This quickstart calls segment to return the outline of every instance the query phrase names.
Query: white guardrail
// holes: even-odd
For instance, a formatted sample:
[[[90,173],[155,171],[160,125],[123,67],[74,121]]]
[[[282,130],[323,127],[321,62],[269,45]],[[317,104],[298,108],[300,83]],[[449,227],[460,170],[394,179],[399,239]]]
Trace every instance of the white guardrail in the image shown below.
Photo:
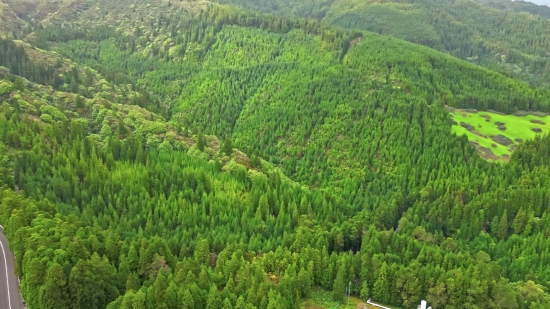
[[[387,307],[371,302],[370,298],[368,301],[367,299],[367,303],[373,306],[384,309],[392,309],[388,307]]]

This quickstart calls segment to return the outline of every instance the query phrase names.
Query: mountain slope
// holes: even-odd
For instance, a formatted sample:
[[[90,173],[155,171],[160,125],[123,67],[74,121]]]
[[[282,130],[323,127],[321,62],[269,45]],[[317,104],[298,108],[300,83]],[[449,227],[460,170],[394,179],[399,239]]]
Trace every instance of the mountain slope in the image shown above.
[[[95,37],[103,30],[90,31],[84,35],[78,25],[72,30],[50,26],[36,33],[37,38],[49,42],[56,51],[75,60],[100,69],[107,67],[130,80],[134,79],[138,87],[152,91],[169,102],[169,115],[188,126],[221,136],[233,135],[239,145],[250,147],[277,162],[286,156],[299,154],[303,146],[317,148],[315,137],[310,146],[305,143],[320,130],[325,118],[340,117],[335,115],[334,104],[357,104],[359,109],[370,100],[368,93],[380,93],[383,100],[406,102],[421,97],[430,104],[463,108],[492,109],[507,112],[518,110],[548,111],[548,90],[538,89],[496,73],[417,46],[367,33],[341,31],[332,33],[319,24],[300,20],[283,20],[269,16],[266,23],[259,20],[246,20],[247,15],[233,11],[212,8],[209,13],[195,19],[176,15],[166,16],[131,34],[127,34],[126,23],[121,24],[110,40]],[[285,132],[287,128],[295,132],[282,138],[269,132],[262,144],[243,140],[252,136],[251,131],[262,132],[265,125],[271,126],[270,130]],[[278,119],[271,119],[270,113],[261,112],[262,120],[258,119],[249,106],[262,106],[267,110],[273,109]],[[294,125],[297,111],[310,113],[313,120]],[[285,102],[289,98],[294,98],[284,111],[272,104],[278,101]],[[303,110],[308,101],[313,103],[314,110]],[[59,40],[57,33],[67,34],[68,39]],[[327,95],[330,88],[339,89]],[[346,128],[340,128],[344,132],[352,132]],[[340,173],[346,170],[334,167]],[[74,34],[80,39],[70,39]]]
[[[468,0],[454,1],[446,0],[442,1],[424,0],[405,1],[397,0],[371,1],[342,0],[328,1],[315,1],[305,8],[290,1],[274,7],[265,2],[242,0],[221,0],[220,3],[228,3],[269,12],[320,19],[329,23],[351,29],[361,29],[392,36],[423,45],[448,53],[454,56],[502,71],[522,78],[530,82],[546,84],[550,83],[548,46],[550,39],[550,13],[546,7],[539,7],[532,4],[503,1],[472,1]],[[280,6],[286,8],[277,11]]]
[[[0,1],[0,17],[2,21],[0,24],[0,35],[5,36],[14,34],[18,34],[22,32],[21,30],[26,26],[26,23],[18,17],[11,7],[3,1]]]
[[[399,0],[369,1],[341,0],[333,1],[315,0],[297,3],[285,1],[275,2],[262,2],[245,0],[233,1],[225,0],[221,3],[236,4],[248,8],[290,16],[300,16],[318,19],[347,28],[367,30],[403,39],[439,50],[460,58],[516,76],[533,83],[550,84],[548,55],[546,51],[550,40],[550,23],[544,7],[539,7],[528,3],[483,1],[474,2],[469,0],[453,1],[448,0],[440,1],[426,0],[404,1]],[[2,0],[7,21],[15,20],[2,25],[17,35],[26,35],[39,24],[43,26],[65,20],[72,21],[86,20],[93,21],[95,25],[133,24],[132,17],[137,15],[149,20],[162,13],[168,15],[175,10],[193,15],[205,9],[210,3],[201,1],[187,2],[163,0],[151,6],[147,1],[123,2],[115,2],[102,0],[93,4],[88,1],[74,0],[61,2],[57,1],[33,0],[20,1]],[[25,22],[16,16],[25,16]]]
[[[423,287],[431,289],[426,295],[432,306],[453,305],[466,295],[452,287],[455,279],[465,286],[488,285],[496,291],[483,294],[488,300],[472,300],[466,304],[500,307],[503,302],[522,303],[544,306],[545,292],[530,279],[523,282],[519,274],[542,273],[538,266],[547,256],[535,254],[545,242],[540,239],[547,223],[534,219],[548,207],[546,196],[519,207],[522,196],[537,196],[547,184],[543,162],[531,161],[531,172],[518,179],[523,185],[505,192],[497,188],[509,182],[500,178],[505,170],[512,184],[519,175],[504,166],[489,169],[483,163],[473,167],[491,178],[474,176],[468,186],[480,188],[477,194],[470,192],[453,210],[448,222],[443,222],[445,207],[463,188],[445,195],[435,180],[427,186],[399,221],[397,232],[377,231],[375,226],[386,221],[392,213],[378,204],[377,209],[365,208],[354,218],[343,200],[326,192],[310,191],[294,184],[263,161],[261,171],[254,172],[229,161],[223,169],[230,173],[220,173],[216,162],[207,163],[205,159],[214,155],[226,163],[227,157],[218,154],[216,141],[208,137],[206,150],[201,154],[197,145],[153,114],[139,108],[110,103],[102,100],[90,100],[79,106],[74,95],[57,92],[17,79],[14,83],[1,81],[2,113],[0,119],[0,147],[8,157],[1,161],[0,182],[21,191],[3,190],[0,194],[0,217],[15,251],[25,299],[30,305],[51,302],[62,308],[70,299],[79,307],[86,308],[90,304],[98,307],[116,308],[128,302],[173,308],[190,293],[193,303],[207,304],[227,295],[231,304],[263,308],[272,303],[288,303],[284,308],[291,308],[307,295],[307,286],[314,284],[331,290],[334,283],[351,279],[370,283],[393,277],[396,283],[372,294],[379,300],[409,307],[416,305]],[[480,234],[484,212],[497,218],[500,211],[517,212],[510,238],[499,228]],[[520,234],[529,239],[521,249],[520,260],[529,260],[528,264],[518,264],[499,251],[517,242]],[[443,256],[450,260],[443,270],[434,270],[431,266]],[[526,149],[543,144],[538,140],[519,151],[522,163]],[[497,210],[500,198],[510,201],[505,210]],[[445,296],[453,299],[444,302],[436,289],[447,288]],[[487,244],[493,237],[502,241],[490,250]],[[267,252],[281,243],[292,249]],[[342,265],[354,265],[344,280]],[[502,275],[516,282],[510,285],[496,273],[502,267]],[[410,257],[398,258],[405,243]],[[369,293],[354,288],[353,293],[367,297]],[[418,219],[420,213],[429,215],[428,223]],[[432,285],[426,278],[434,276],[440,279]],[[256,256],[248,250],[259,250],[267,254]],[[406,201],[395,200],[395,207],[403,207]],[[211,288],[216,281],[224,290]],[[451,238],[446,238],[439,232],[442,228]],[[389,242],[382,251],[380,241]],[[495,262],[486,254],[478,250],[489,251]],[[457,184],[448,177],[450,188]],[[253,275],[253,281],[239,280]],[[209,240],[193,242],[200,236]],[[361,238],[355,234],[364,228]],[[116,117],[124,119],[118,126]],[[22,193],[38,199],[25,198]]]
[[[496,0],[476,0],[476,2],[493,7],[499,9],[503,10],[507,10],[517,12],[525,12],[536,15],[539,15],[546,18],[550,18],[550,2],[545,0],[525,1],[516,1],[510,0],[506,1]]]
[[[467,1],[416,1],[411,4],[399,1],[355,4],[351,1],[335,1],[331,9],[331,13],[327,14],[326,20],[340,26],[363,29],[391,35],[441,50],[463,59],[470,59],[483,64],[505,68],[509,71],[523,74],[526,78],[530,75],[544,80],[548,79],[548,63],[547,46],[550,39],[550,20],[540,17],[523,13],[514,13],[493,9]]]
[[[283,240],[283,232],[288,233],[297,226],[300,214],[296,207],[312,196],[310,191],[295,184],[266,162],[255,163],[256,169],[247,168],[251,162],[242,152],[220,143],[216,138],[199,134],[193,138],[177,134],[178,129],[158,116],[138,107],[118,104],[99,99],[79,101],[75,95],[55,91],[15,77],[15,82],[0,81],[0,98],[3,102],[0,117],[0,147],[2,151],[0,180],[3,187],[0,199],[1,219],[17,258],[17,271],[23,282],[23,292],[29,306],[38,307],[47,303],[63,308],[71,298],[80,309],[91,305],[103,308],[124,292],[127,279],[134,280],[132,287],[164,275],[163,270],[178,269],[177,260],[185,259],[197,242],[189,239],[208,239],[212,250],[222,251],[227,243],[247,243],[247,250],[274,250]],[[140,265],[128,261],[125,256],[130,245],[141,246]],[[46,244],[56,252],[54,257],[40,249]],[[59,225],[54,234],[42,227]],[[311,209],[303,208],[300,212],[312,215]],[[330,216],[335,219],[343,216],[329,211]],[[264,278],[253,285],[266,284],[268,279]],[[62,274],[51,274],[58,266]],[[33,241],[22,241],[32,234]],[[201,290],[210,288],[201,284]],[[35,199],[27,198],[22,195],[27,194]]]
[[[90,8],[69,16],[63,25],[52,20],[25,36],[30,49],[1,48],[2,53],[15,55],[0,83],[0,154],[0,182],[6,186],[0,193],[0,217],[16,253],[24,295],[33,306],[96,308],[297,308],[314,287],[331,291],[333,300],[343,302],[346,284],[352,283],[351,294],[410,309],[425,297],[433,308],[548,308],[547,240],[550,174],[544,155],[549,136],[520,145],[508,164],[485,162],[465,138],[452,135],[448,106],[491,108],[507,112],[516,109],[549,110],[548,91],[422,46],[371,33],[335,28],[310,20],[272,16],[221,5],[207,5],[201,13],[192,2],[175,4],[120,1],[111,6],[135,8],[135,14],[120,14],[114,24]],[[28,74],[19,66],[36,67],[41,55],[58,55],[69,68],[28,75],[38,83],[28,82],[13,73]],[[92,85],[86,86],[80,73],[88,69],[95,75]],[[56,75],[64,81],[57,87],[46,86]],[[2,46],[25,45],[9,41]]]

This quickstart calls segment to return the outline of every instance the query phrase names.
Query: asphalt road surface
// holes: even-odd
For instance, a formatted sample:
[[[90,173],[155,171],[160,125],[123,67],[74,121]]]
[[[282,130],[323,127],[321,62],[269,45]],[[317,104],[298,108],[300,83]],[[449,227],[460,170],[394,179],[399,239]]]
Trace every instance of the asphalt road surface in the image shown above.
[[[0,309],[22,309],[24,308],[19,290],[18,280],[15,274],[15,263],[13,253],[9,250],[8,242],[4,234],[2,232],[3,230],[0,226]]]

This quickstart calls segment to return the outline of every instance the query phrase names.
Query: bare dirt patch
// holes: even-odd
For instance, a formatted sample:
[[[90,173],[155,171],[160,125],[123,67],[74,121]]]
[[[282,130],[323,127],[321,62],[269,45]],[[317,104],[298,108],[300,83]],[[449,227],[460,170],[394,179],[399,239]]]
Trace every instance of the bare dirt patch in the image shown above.
[[[364,37],[360,36],[350,42],[350,46],[352,47],[362,42],[363,38]]]
[[[523,139],[519,138],[516,138],[515,141],[519,143],[523,143]]]
[[[503,126],[506,124],[502,122],[497,122],[499,121],[495,122],[495,125],[499,126]]]
[[[538,128],[531,128],[532,131],[536,133],[541,133],[542,131],[542,129]]]
[[[467,123],[463,122],[461,122],[460,125],[461,126],[465,128],[465,129],[469,131],[473,131],[475,130],[474,126],[471,125]]]
[[[477,131],[474,130],[470,132],[478,136],[485,138],[487,138],[487,136]]]
[[[506,126],[502,125],[498,126],[498,129],[502,131],[505,131],[506,130]]]
[[[544,121],[536,119],[532,119],[531,121],[530,119],[530,122],[535,124],[546,125],[546,123]]]
[[[510,160],[510,156],[506,154],[505,154],[501,156],[502,160],[506,162],[508,162]]]
[[[512,152],[516,149],[517,149],[518,146],[514,144],[515,145],[512,145],[508,148],[510,152]]]
[[[517,111],[512,114],[521,117],[522,117],[526,116],[531,115],[539,117],[544,117],[549,115],[543,112],[527,111]]]
[[[478,143],[473,143],[472,141],[472,143],[476,149],[479,155],[488,160],[497,160],[500,158],[494,154],[490,149],[479,145]]]
[[[502,135],[498,134],[500,135],[495,135],[490,137],[493,141],[504,146],[508,146],[514,144],[514,142],[506,136]]]
[[[248,157],[246,154],[240,151],[234,150],[235,158],[237,163],[247,166],[250,170],[252,168],[250,159]]]
[[[491,116],[486,114],[481,114],[483,115],[479,115],[484,118],[485,118],[485,119],[490,121],[491,120]]]

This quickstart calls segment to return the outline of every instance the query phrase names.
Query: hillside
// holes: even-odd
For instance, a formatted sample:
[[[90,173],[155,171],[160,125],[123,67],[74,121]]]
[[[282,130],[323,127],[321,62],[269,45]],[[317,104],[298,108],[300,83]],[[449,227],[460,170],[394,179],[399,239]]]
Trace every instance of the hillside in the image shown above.
[[[281,162],[281,158],[294,157],[301,153],[313,155],[321,145],[335,151],[325,153],[333,162],[334,177],[342,178],[341,172],[365,175],[349,164],[355,157],[339,158],[344,151],[329,145],[338,138],[321,132],[345,132],[339,138],[345,140],[358,139],[347,135],[355,129],[334,127],[328,120],[343,117],[345,112],[332,107],[337,103],[357,111],[346,125],[369,121],[359,116],[371,113],[363,108],[365,104],[374,110],[392,101],[408,104],[420,97],[443,113],[443,104],[458,108],[492,109],[504,112],[519,110],[548,111],[548,90],[535,88],[502,75],[421,47],[373,34],[340,30],[332,34],[320,24],[303,20],[286,20],[267,16],[265,22],[234,10],[222,10],[213,6],[209,13],[193,19],[176,14],[149,21],[149,25],[128,34],[129,20],[121,20],[117,30],[107,30],[103,27],[93,28],[78,23],[72,28],[50,25],[35,33],[36,41],[73,60],[95,68],[115,84],[128,84],[135,79],[135,87],[171,103],[162,107],[164,116],[173,118],[190,127],[195,127],[219,136],[233,136],[237,144],[285,166],[288,174],[307,174],[291,160]],[[282,138],[268,131],[262,145],[256,140],[246,140],[267,125],[273,130],[295,132]],[[307,112],[313,118],[296,126],[296,112]],[[287,107],[283,113],[274,103],[293,99],[296,108]],[[261,107],[262,115],[256,115],[248,106]],[[312,101],[314,109],[305,111],[302,106]],[[316,183],[329,180],[315,178],[305,181]],[[365,153],[375,153],[377,149],[370,149]],[[311,148],[311,151],[301,151],[302,147]],[[339,89],[327,95],[330,88]],[[246,46],[241,37],[248,37]],[[372,141],[373,136],[363,137]],[[277,111],[271,115],[267,110]],[[374,98],[377,104],[370,104]]]
[[[394,0],[372,1],[342,0],[299,2],[279,0],[275,6],[272,1],[228,0],[218,0],[222,3],[237,5],[266,12],[320,19],[331,24],[351,29],[361,29],[395,37],[427,46],[463,59],[510,74],[530,82],[548,85],[550,82],[548,45],[550,41],[550,10],[545,6],[539,6],[525,2],[479,0],[475,2],[470,0],[453,1],[449,0],[418,0],[410,1]]]
[[[345,28],[366,30],[385,35],[389,35],[438,50],[477,64],[482,65],[533,83],[550,85],[548,45],[550,41],[550,8],[533,4],[528,2],[479,0],[475,2],[469,0],[453,1],[416,0],[412,1],[392,0],[374,1],[336,0],[315,0],[295,2],[284,0],[273,1],[219,0],[220,3],[238,5],[247,8],[281,15],[312,18]],[[62,21],[94,21],[94,26],[120,24],[123,19],[127,27],[134,23],[132,17],[136,15],[146,19],[153,19],[160,14],[166,14],[183,9],[189,14],[197,14],[210,4],[206,1],[179,1],[159,0],[152,5],[146,1],[117,2],[102,0],[93,3],[79,0],[62,1],[44,0],[28,0],[22,1],[2,0],[0,14],[5,15],[0,31],[13,34],[16,38],[28,35],[37,28]]]
[[[510,0],[506,1],[498,0],[476,0],[478,3],[490,6],[494,8],[502,10],[506,10],[514,12],[524,12],[536,15],[539,15],[546,18],[550,18],[550,2],[546,0],[520,1],[514,1]]]
[[[208,239],[212,250],[222,251],[227,243],[246,243],[249,250],[274,250],[283,240],[283,234],[296,228],[299,218],[297,205],[312,197],[311,192],[292,182],[269,164],[252,161],[243,153],[212,137],[199,134],[191,137],[185,129],[174,127],[158,116],[138,107],[113,103],[102,99],[82,100],[71,94],[54,91],[16,77],[15,82],[1,81],[0,147],[3,151],[0,179],[5,186],[1,192],[0,214],[18,260],[18,272],[24,283],[23,292],[30,306],[38,307],[50,303],[61,309],[73,298],[78,308],[87,308],[91,305],[103,308],[117,297],[127,284],[127,279],[134,280],[131,287],[140,286],[140,279],[137,275],[155,279],[161,269],[176,269],[200,239]],[[118,256],[131,246],[139,246],[142,241],[141,250],[147,250],[147,257],[142,253],[140,266]],[[56,235],[44,230],[42,225],[61,224]],[[56,251],[56,258],[41,250],[46,243]],[[34,270],[23,271],[35,262],[50,260]],[[33,197],[37,202],[12,192],[10,188]],[[108,260],[121,270],[111,273]],[[66,275],[52,274],[57,268],[66,270]],[[32,234],[36,236],[32,242],[21,240]],[[86,286],[86,280],[95,280],[98,284]],[[80,274],[82,268],[93,273]],[[341,214],[328,213],[337,219]],[[94,228],[82,230],[85,225]]]
[[[428,46],[466,60],[486,66],[497,68],[531,81],[543,81],[546,85],[550,81],[548,73],[549,65],[547,50],[550,39],[550,19],[521,12],[512,12],[508,10],[495,9],[468,1],[440,1],[422,0],[413,2],[389,1],[372,3],[354,4],[350,0],[335,1],[325,20],[337,25],[367,30],[390,35]]]
[[[23,294],[32,308],[112,308],[289,309],[299,307],[306,298],[329,294],[334,302],[343,302],[346,288],[351,281],[351,295],[405,308],[415,308],[420,299],[427,299],[433,308],[542,308],[550,306],[547,242],[550,174],[547,158],[549,136],[543,135],[519,144],[506,163],[487,163],[465,137],[454,135],[449,108],[490,110],[509,113],[519,110],[550,112],[550,91],[431,49],[375,33],[336,28],[311,20],[275,16],[206,2],[116,1],[97,10],[93,3],[81,0],[77,10],[66,1],[52,18],[26,29],[19,40],[4,39],[0,43],[0,149],[3,156],[0,160],[0,219],[16,255]]]

